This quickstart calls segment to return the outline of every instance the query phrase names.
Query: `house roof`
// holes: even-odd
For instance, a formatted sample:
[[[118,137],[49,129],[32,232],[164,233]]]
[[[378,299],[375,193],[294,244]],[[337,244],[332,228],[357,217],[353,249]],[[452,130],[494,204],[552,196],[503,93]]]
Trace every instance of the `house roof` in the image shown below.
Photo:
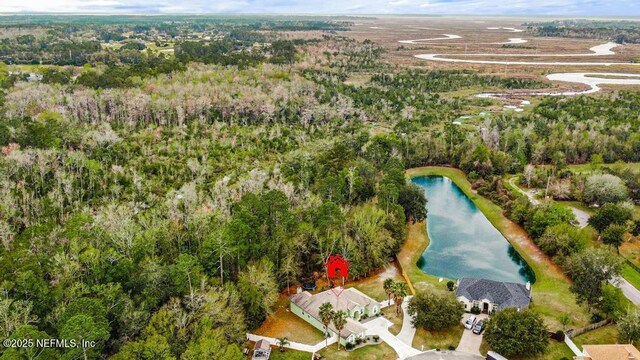
[[[262,340],[257,341],[254,346],[254,350],[259,349],[265,350],[270,349],[270,342],[264,339],[260,339]]]
[[[610,345],[583,345],[583,351],[586,359],[597,360],[640,360],[640,351],[630,344],[614,344]]]
[[[358,306],[365,307],[378,303],[378,302],[354,288],[350,288],[344,289],[340,287],[332,289],[313,295],[306,291],[291,296],[290,301],[320,322],[319,309],[322,304],[326,302],[330,303],[333,307],[334,312],[340,310],[349,312]],[[341,337],[346,338],[353,333],[362,333],[367,329],[358,322],[348,318],[345,326],[340,333]],[[337,333],[337,329],[331,323],[328,328]]]
[[[462,296],[470,300],[481,300],[486,299],[497,305],[498,309],[503,309],[508,307],[527,308],[531,300],[530,295],[530,290],[527,290],[526,286],[522,284],[474,278],[464,278],[460,280],[456,294],[457,297]]]

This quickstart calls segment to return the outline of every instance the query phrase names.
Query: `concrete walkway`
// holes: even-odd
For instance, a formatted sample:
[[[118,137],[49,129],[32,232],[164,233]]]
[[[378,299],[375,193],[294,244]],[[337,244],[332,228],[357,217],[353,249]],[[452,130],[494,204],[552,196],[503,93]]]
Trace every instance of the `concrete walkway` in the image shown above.
[[[511,177],[508,181],[510,185],[520,193],[528,198],[532,205],[536,205],[540,204],[540,201],[535,197],[535,193],[533,193],[530,191],[526,191],[521,188],[515,183],[516,177],[514,176],[515,177]]]
[[[613,280],[610,280],[610,283],[617,287],[621,289],[623,293],[630,301],[636,305],[640,305],[640,291],[622,277],[619,277]]]
[[[578,223],[580,228],[584,228],[584,227],[588,226],[588,221],[590,217],[590,215],[586,212],[580,209],[573,207],[569,206],[568,208],[572,211]]]
[[[394,324],[384,317],[379,317],[362,324],[366,329],[366,335],[369,336],[378,335],[380,339],[392,347],[397,354],[399,359],[405,359],[411,356],[417,355],[421,352],[408,345],[392,334],[387,329]]]
[[[326,347],[336,343],[337,341],[337,337],[338,336],[334,335],[326,341],[324,340],[314,345],[300,343],[289,341],[289,344],[284,346],[286,348],[292,349],[305,352],[314,353],[319,351]],[[269,341],[272,345],[277,346],[277,339],[269,337],[247,333],[247,340],[256,342],[260,340],[265,340]]]
[[[416,329],[412,323],[412,319],[408,312],[408,307],[411,296],[407,296],[404,300],[403,304],[401,306],[403,313],[403,322],[401,330],[396,337],[406,344],[412,346],[414,335],[415,337]]]

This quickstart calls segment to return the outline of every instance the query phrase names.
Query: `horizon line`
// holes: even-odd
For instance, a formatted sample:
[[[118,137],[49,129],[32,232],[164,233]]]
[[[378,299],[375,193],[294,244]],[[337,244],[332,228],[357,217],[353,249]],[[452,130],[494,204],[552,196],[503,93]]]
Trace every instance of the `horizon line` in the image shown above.
[[[315,13],[311,12],[283,13],[274,12],[264,13],[221,12],[134,12],[130,13],[126,12],[110,11],[106,12],[98,11],[93,12],[79,11],[63,11],[59,12],[53,11],[43,11],[39,12],[27,11],[0,11],[0,16],[27,15],[70,15],[101,16],[109,16],[113,15],[122,16],[166,16],[177,15],[181,16],[185,15],[192,16],[209,16],[213,15],[220,16],[316,16],[320,17],[341,16],[359,17],[372,16],[384,16],[391,17],[396,16],[419,17],[444,17],[448,16],[467,17],[556,17],[579,18],[635,18],[640,20],[640,14],[636,15],[582,15],[560,14],[556,15],[546,14],[480,14],[476,15],[460,13],[434,14],[396,13],[398,14],[382,13]]]

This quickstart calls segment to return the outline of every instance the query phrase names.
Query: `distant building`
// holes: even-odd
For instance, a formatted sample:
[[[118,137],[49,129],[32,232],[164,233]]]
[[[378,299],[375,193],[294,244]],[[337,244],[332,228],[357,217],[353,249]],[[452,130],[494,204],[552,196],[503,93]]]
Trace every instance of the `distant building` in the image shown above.
[[[500,310],[511,307],[521,310],[527,308],[531,300],[531,288],[530,283],[524,284],[494,281],[494,280],[471,278],[464,278],[460,280],[456,293],[456,298],[465,306],[465,310],[470,311],[475,305],[483,312],[490,313],[496,310]]]
[[[366,329],[359,321],[369,317],[375,316],[380,313],[380,303],[371,298],[354,288],[345,289],[338,287],[313,295],[306,291],[291,296],[290,309],[294,313],[324,333],[325,329],[319,315],[319,309],[322,304],[327,302],[332,305],[334,311],[344,311],[348,314],[348,318],[344,327],[340,333],[340,343],[344,345],[348,343],[353,343],[359,338],[364,338]],[[337,330],[332,323],[328,327],[329,337],[333,336],[337,334]]]
[[[252,358],[254,360],[267,360],[270,358],[271,348],[269,341],[262,339],[255,343]]]
[[[577,360],[640,360],[640,351],[631,344],[614,344],[610,345],[583,345],[583,355],[574,357]]]

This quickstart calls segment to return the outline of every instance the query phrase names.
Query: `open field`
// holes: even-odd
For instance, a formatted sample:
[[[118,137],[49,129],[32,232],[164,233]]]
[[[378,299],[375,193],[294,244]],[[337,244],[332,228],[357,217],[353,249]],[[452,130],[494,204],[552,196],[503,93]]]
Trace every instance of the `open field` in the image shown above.
[[[384,57],[390,63],[424,69],[472,69],[487,74],[515,76],[545,80],[544,76],[552,73],[583,72],[590,74],[598,72],[627,73],[636,74],[640,73],[640,66],[629,61],[640,54],[640,45],[636,44],[615,47],[614,51],[598,51],[593,55],[588,49],[602,47],[608,41],[589,39],[538,37],[531,36],[521,24],[536,18],[517,18],[499,19],[484,17],[449,16],[433,17],[391,16],[378,16],[374,19],[359,19],[350,31],[339,33],[360,41],[370,39],[386,50]],[[507,60],[515,63],[511,64],[499,63],[495,64],[444,62],[426,56],[427,60],[415,58],[421,54],[440,54],[440,58],[444,57],[465,60],[486,60],[500,62]],[[589,86],[577,83],[550,82],[549,92],[579,92],[589,90]],[[605,85],[605,88],[630,88],[630,85]],[[538,62],[542,64],[533,66],[517,62]],[[590,63],[611,63],[606,67]],[[586,53],[586,57],[574,56]],[[553,55],[552,59],[543,55]],[[559,63],[574,63],[569,65]],[[478,54],[490,54],[482,56]]]
[[[577,326],[582,326],[588,323],[588,314],[585,308],[576,303],[574,294],[569,290],[570,281],[558,266],[533,243],[522,228],[505,217],[501,208],[487,199],[478,195],[471,189],[471,185],[463,172],[457,169],[442,167],[425,167],[407,170],[406,174],[411,177],[417,176],[434,175],[446,176],[453,180],[462,190],[480,209],[494,226],[499,230],[531,267],[536,276],[536,281],[533,287],[533,300],[531,308],[542,315],[549,327],[553,330],[560,328],[559,317],[563,312],[571,315],[573,324]],[[403,265],[410,278],[415,277],[417,281],[429,283],[429,277],[425,275],[418,275],[420,271],[414,263],[410,262],[408,251],[420,248],[419,244],[425,244],[424,236],[420,241],[411,237],[417,235],[416,230],[410,227],[409,237],[399,256]],[[412,254],[413,258],[417,259],[420,255]]]

